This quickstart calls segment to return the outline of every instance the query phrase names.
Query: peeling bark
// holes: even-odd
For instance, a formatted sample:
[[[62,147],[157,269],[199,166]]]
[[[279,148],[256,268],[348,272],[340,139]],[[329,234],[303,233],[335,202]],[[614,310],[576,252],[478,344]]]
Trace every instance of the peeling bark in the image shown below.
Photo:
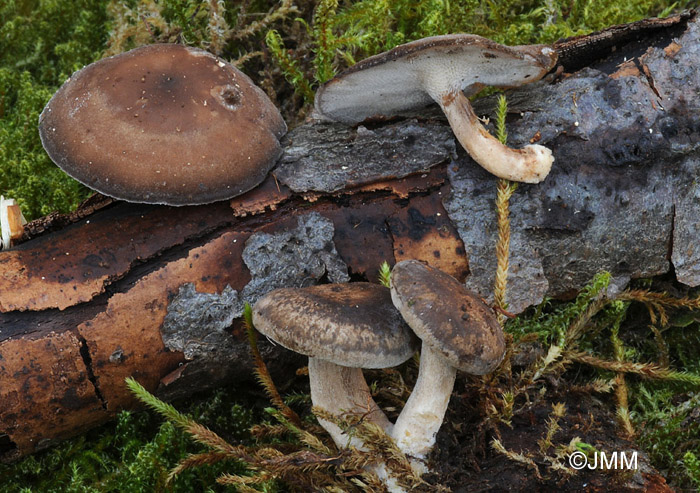
[[[119,410],[137,405],[123,384],[126,377],[133,376],[150,390],[171,398],[218,385],[228,380],[245,378],[250,367],[245,333],[232,321],[241,315],[243,301],[251,302],[275,287],[310,285],[321,281],[342,282],[349,280],[348,274],[374,279],[382,261],[395,262],[394,251],[411,256],[411,246],[394,245],[393,238],[407,238],[431,252],[444,251],[437,240],[453,246],[440,264],[447,270],[462,275],[468,270],[463,248],[454,228],[443,223],[437,233],[428,226],[445,222],[446,214],[438,198],[417,196],[401,200],[382,192],[368,192],[346,197],[316,198],[312,205],[297,195],[278,205],[275,211],[236,217],[227,203],[187,208],[150,207],[116,202],[90,217],[91,224],[102,224],[101,216],[132,220],[128,242],[139,245],[152,240],[167,245],[143,258],[132,248],[116,248],[122,257],[106,265],[100,280],[105,286],[93,290],[89,301],[63,297],[52,307],[38,311],[34,298],[27,300],[23,310],[0,309],[0,431],[9,437],[0,446],[6,460],[38,449],[49,442],[41,439],[69,436],[50,422],[41,427],[34,419],[44,422],[44,414],[34,414],[35,399],[23,382],[62,378],[62,374],[47,373],[46,345],[55,343],[56,334],[70,334],[76,360],[66,374],[78,378],[92,401],[85,401],[87,419],[71,409],[69,389],[55,385],[45,388],[46,412],[74,417],[73,433],[109,418]],[[120,240],[101,234],[88,239],[93,231],[83,221],[20,245],[17,250],[31,258],[38,239],[51,242],[55,249],[68,252],[76,268],[91,269],[84,260],[92,254],[83,245],[88,242],[101,252]],[[167,235],[173,220],[164,220],[169,214],[188,225],[198,222],[202,230],[182,241],[182,235]],[[70,281],[58,287],[64,291],[86,291],[95,281],[78,270]],[[412,184],[394,184],[428,191],[434,176],[407,178]],[[290,353],[274,349],[277,367],[296,361]],[[5,294],[10,282],[0,279],[0,298]],[[29,266],[24,271],[28,282],[35,282]]]
[[[286,150],[279,169],[257,188],[229,202],[193,207],[144,206],[94,198],[70,216],[55,215],[27,225],[23,244],[0,254],[0,458],[13,459],[107,420],[119,410],[136,405],[122,382],[129,375],[168,400],[245,376],[249,365],[245,337],[238,319],[242,304],[275,287],[360,279],[375,281],[380,263],[419,258],[463,280],[488,298],[495,264],[494,181],[456,145],[443,118],[430,109],[423,115],[351,128],[312,122],[292,131],[284,140]],[[564,70],[578,71],[510,93],[511,120],[508,124],[510,145],[521,146],[535,138],[552,149],[556,159],[551,176],[542,185],[520,185],[511,201],[513,238],[509,292],[512,311],[519,311],[547,296],[570,296],[601,269],[610,270],[621,287],[630,278],[662,274],[674,267],[678,280],[692,286],[700,284],[699,212],[700,128],[698,121],[700,41],[695,13],[559,43]],[[274,355],[273,371],[298,362],[291,353],[263,346],[269,356]],[[491,99],[476,103],[476,113],[490,114]],[[410,156],[415,167],[402,171],[396,164]],[[381,148],[382,138],[391,142],[392,149]]]

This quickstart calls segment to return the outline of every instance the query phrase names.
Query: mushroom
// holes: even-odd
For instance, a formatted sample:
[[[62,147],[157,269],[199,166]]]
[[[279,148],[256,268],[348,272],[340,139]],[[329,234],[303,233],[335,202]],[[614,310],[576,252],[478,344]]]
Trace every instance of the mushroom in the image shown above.
[[[227,62],[203,50],[174,44],[157,44],[143,47],[93,63],[72,75],[48,102],[39,119],[39,131],[44,148],[55,163],[76,180],[104,194],[127,201],[176,205],[202,204],[234,197],[252,188],[262,181],[281,154],[279,139],[286,131],[286,125],[278,111],[264,93],[245,75]]]
[[[318,113],[333,120],[355,124],[375,115],[392,115],[435,102],[442,108],[458,140],[476,162],[496,176],[525,183],[538,183],[546,178],[554,159],[550,150],[540,145],[528,145],[521,149],[508,148],[495,139],[480,123],[463,91],[471,96],[486,86],[515,87],[541,79],[556,64],[557,54],[550,46],[540,45],[508,47],[479,36],[467,34],[453,34],[426,38],[408,43],[361,61],[325,84],[316,94],[315,106]]]
[[[274,290],[258,300],[253,307],[253,324],[260,332],[288,349],[309,356],[309,374],[312,403],[334,414],[355,413],[364,415],[366,419],[378,425],[390,434],[393,426],[372,398],[361,369],[385,368],[399,365],[411,357],[417,349],[417,340],[392,304],[388,288],[367,282],[345,284],[330,284],[300,288],[283,288]],[[361,450],[362,440],[348,437],[335,423],[319,420],[339,447],[353,446]]]
[[[23,215],[19,206],[14,199],[6,199],[0,195],[0,245],[3,250],[9,249],[13,240],[17,240],[22,236],[24,228],[23,227],[27,222]]]
[[[413,462],[414,469],[421,474],[427,470],[422,462],[433,447],[437,433],[443,421],[458,369],[474,375],[484,375],[494,370],[501,362],[505,353],[505,344],[503,332],[492,309],[451,276],[414,259],[398,262],[393,268],[390,280],[392,301],[408,324],[422,341],[419,374],[416,384],[404,408],[401,412],[393,428],[392,435],[398,446],[405,454],[418,460]]]

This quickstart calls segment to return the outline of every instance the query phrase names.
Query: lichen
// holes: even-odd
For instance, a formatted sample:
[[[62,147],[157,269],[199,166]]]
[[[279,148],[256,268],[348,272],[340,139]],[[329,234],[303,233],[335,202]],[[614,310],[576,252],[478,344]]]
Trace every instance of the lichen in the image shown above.
[[[283,287],[299,287],[315,284],[325,277],[332,282],[347,282],[349,278],[346,265],[340,257],[333,242],[334,226],[330,220],[316,213],[298,216],[297,226],[277,233],[254,233],[246,242],[242,257],[251,275],[251,281],[239,292],[227,286],[219,293],[198,292],[192,283],[183,284],[170,302],[161,330],[164,345],[171,350],[183,352],[186,360],[195,360],[199,357],[224,361],[228,355],[241,354],[231,348],[236,343],[225,330],[243,313],[244,302],[252,303],[272,289]]]

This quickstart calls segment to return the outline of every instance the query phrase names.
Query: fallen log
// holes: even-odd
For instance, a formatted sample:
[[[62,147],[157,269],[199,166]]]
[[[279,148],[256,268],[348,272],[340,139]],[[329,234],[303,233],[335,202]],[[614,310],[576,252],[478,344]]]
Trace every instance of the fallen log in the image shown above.
[[[69,217],[56,215],[27,225],[22,244],[0,254],[0,458],[7,461],[40,449],[94,425],[135,404],[122,381],[130,375],[165,399],[172,399],[243,376],[250,363],[240,319],[243,304],[279,286],[297,286],[326,281],[375,280],[380,263],[416,257],[456,276],[488,299],[495,269],[495,181],[457,147],[447,124],[436,112],[352,127],[313,121],[292,131],[284,140],[285,152],[274,173],[258,188],[229,202],[182,208],[133,204],[95,198]],[[700,81],[696,70],[700,56],[699,28],[694,12],[663,20],[649,20],[557,44],[563,67],[555,77],[510,93],[509,143],[516,147],[536,141],[551,148],[556,159],[551,176],[541,185],[520,185],[511,201],[512,237],[509,283],[510,310],[518,312],[548,296],[568,297],[602,269],[612,272],[618,290],[631,279],[674,271],[678,280],[690,286],[700,285],[700,233],[697,218],[700,211],[699,159],[700,127],[697,121]],[[265,347],[274,372],[300,362],[287,352]],[[475,105],[479,114],[491,114],[492,98]]]

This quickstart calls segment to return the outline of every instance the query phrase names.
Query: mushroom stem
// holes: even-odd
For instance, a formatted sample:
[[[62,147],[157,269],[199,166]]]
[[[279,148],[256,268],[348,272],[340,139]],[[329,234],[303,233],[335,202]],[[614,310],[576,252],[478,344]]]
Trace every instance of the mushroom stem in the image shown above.
[[[364,416],[364,419],[374,423],[384,429],[387,434],[391,434],[392,425],[384,413],[377,405],[373,399],[364,377],[361,369],[341,366],[323,359],[310,357],[308,366],[312,401],[314,405],[336,415],[352,413]],[[360,439],[348,436],[335,424],[325,420],[319,419],[319,423],[326,429],[339,448],[346,448],[351,446],[364,451],[363,443]]]
[[[544,180],[550,171],[554,159],[550,149],[540,145],[528,145],[521,149],[512,149],[502,144],[482,126],[472,108],[470,103],[461,90],[444,93],[436,99],[445,114],[456,137],[472,158],[485,169],[496,176],[514,181],[528,183],[538,183]]]
[[[393,428],[392,436],[400,450],[409,456],[420,460],[412,462],[413,467],[419,475],[428,471],[422,461],[433,447],[436,437],[445,415],[456,377],[456,369],[447,362],[443,357],[424,342],[422,346],[418,379],[410,396],[399,416]]]
[[[361,369],[341,366],[323,359],[310,357],[308,366],[310,383],[311,397],[313,405],[324,409],[336,415],[352,413],[363,415],[365,420],[369,421],[381,427],[387,435],[391,436],[393,425],[372,398]],[[339,448],[346,448],[353,447],[359,450],[366,450],[363,441],[356,437],[351,437],[344,433],[336,424],[319,418],[319,423],[330,435]],[[390,493],[404,493],[407,491],[398,485],[395,479],[390,476],[385,464],[379,463],[368,467],[386,486]]]
[[[23,225],[27,223],[19,207],[14,199],[6,199],[0,195],[0,245],[1,249],[5,250],[10,248],[13,240],[17,240],[22,236],[23,230]]]

